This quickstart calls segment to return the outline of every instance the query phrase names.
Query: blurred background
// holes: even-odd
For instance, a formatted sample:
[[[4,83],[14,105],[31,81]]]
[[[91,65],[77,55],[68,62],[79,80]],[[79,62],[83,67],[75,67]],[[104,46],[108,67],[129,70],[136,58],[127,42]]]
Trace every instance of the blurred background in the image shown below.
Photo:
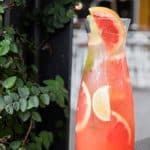
[[[85,58],[87,47],[87,35],[85,31],[84,24],[85,18],[89,12],[88,13],[88,8],[92,6],[103,6],[111,8],[117,12],[121,17],[126,18],[131,18],[131,22],[127,38],[126,47],[127,60],[128,64],[133,88],[134,100],[135,110],[136,132],[136,141],[140,141],[146,139],[150,137],[150,120],[148,116],[150,115],[150,57],[150,13],[149,9],[150,5],[150,0],[85,0],[77,4],[76,7],[77,16],[74,19],[74,24],[73,45],[72,78],[72,86],[79,86],[77,82],[80,78],[80,75],[76,72],[82,72],[82,69],[84,63],[83,58]],[[72,100],[71,104],[75,109],[76,103],[74,99],[76,93],[73,87],[71,94]],[[81,66],[82,63],[82,67]]]

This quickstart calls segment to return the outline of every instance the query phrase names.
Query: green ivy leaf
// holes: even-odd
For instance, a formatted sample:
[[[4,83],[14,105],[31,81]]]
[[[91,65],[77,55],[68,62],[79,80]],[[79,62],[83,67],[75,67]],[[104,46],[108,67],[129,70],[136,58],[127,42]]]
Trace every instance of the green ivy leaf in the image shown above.
[[[4,12],[4,8],[1,4],[0,6],[0,14],[3,14]]]
[[[69,116],[69,110],[66,106],[66,108],[64,108],[64,113],[67,119]]]
[[[69,11],[68,9],[67,16],[68,18],[72,19],[74,17],[75,13],[74,11],[70,9]]]
[[[49,88],[47,87],[41,87],[39,88],[41,93],[46,94],[49,92]]]
[[[65,27],[64,26],[64,22],[60,21],[62,20],[61,16],[58,15],[58,18],[57,15],[53,21],[53,26],[57,29]],[[60,18],[60,19],[59,20],[59,18]]]
[[[61,91],[61,95],[63,95],[65,99],[68,99],[68,91],[64,88],[62,88]]]
[[[0,65],[2,66],[6,64],[8,60],[7,61],[6,57],[0,57]]]
[[[32,112],[32,119],[37,122],[41,122],[42,120],[41,115],[37,112]]]
[[[15,29],[12,27],[8,26],[5,28],[7,33],[10,35],[15,35],[16,33]]]
[[[21,98],[28,98],[28,97],[30,93],[29,88],[25,86],[21,88],[18,88],[18,92]]]
[[[70,18],[68,17],[66,17],[63,19],[61,20],[65,23],[68,23],[70,20]]]
[[[27,100],[25,98],[21,98],[20,101],[20,110],[23,112],[25,112],[27,108]]]
[[[39,95],[40,91],[38,87],[34,86],[32,86],[31,89],[31,93],[34,95]]]
[[[37,136],[36,137],[35,135],[34,140],[36,143],[40,143],[42,146],[42,143],[43,139],[41,137]]]
[[[64,81],[62,77],[58,75],[56,77],[56,81],[58,81],[62,87],[63,85],[64,87]]]
[[[3,82],[3,86],[7,89],[12,88],[14,85],[16,81],[17,77],[16,76],[12,76],[8,78]]]
[[[59,106],[64,108],[65,106],[65,99],[68,98],[68,93],[64,87],[64,83],[62,78],[60,76],[56,76],[55,80],[46,80],[45,79],[44,84],[46,84],[49,89],[51,101],[55,101]]]
[[[34,73],[38,73],[38,69],[36,65],[31,65],[31,67]]]
[[[9,58],[5,57],[0,57],[0,66],[6,68],[4,69],[8,69],[13,62],[13,60],[10,56]]]
[[[6,69],[11,65],[13,61],[11,57],[7,58],[8,57],[0,57],[0,66],[6,68]]]
[[[49,150],[51,143],[52,145],[53,140],[53,136],[51,132],[43,131],[41,133],[40,131],[39,138],[40,136],[42,140],[43,138],[43,145],[46,150]]]
[[[14,107],[10,104],[8,104],[7,106],[6,104],[5,110],[8,114],[12,115],[14,111],[13,108]]]
[[[53,22],[54,27],[57,29],[63,28],[65,26],[59,22],[55,21],[56,22]]]
[[[12,105],[14,110],[17,111],[20,109],[20,103],[18,102],[14,102]]]
[[[64,87],[64,82],[61,76],[57,75],[55,79],[56,80],[45,80],[42,82],[50,88],[50,89],[54,89],[58,90],[59,88]]]
[[[41,102],[46,105],[49,105],[50,103],[50,98],[48,94],[41,94],[40,97]]]
[[[0,143],[0,150],[6,150],[6,146],[4,144]]]
[[[6,63],[5,63],[3,67],[6,69],[8,69],[13,62],[13,60],[12,59],[8,59]]]
[[[19,115],[20,119],[25,122],[29,119],[31,114],[29,113],[31,112],[26,111],[28,112],[20,112]]]
[[[19,98],[18,94],[14,92],[10,93],[9,94],[9,95],[12,99],[13,101],[17,101]]]
[[[37,96],[30,96],[28,101],[27,108],[28,109],[37,108],[39,105],[39,100]]]
[[[55,80],[44,80],[43,83],[49,87],[56,87],[57,85],[55,84],[57,84]]]
[[[4,56],[5,55],[9,52],[10,48],[10,40],[6,39],[5,39],[1,41],[0,44],[0,56]]]
[[[65,100],[63,95],[59,94],[58,96],[57,94],[58,99],[56,99],[56,103],[61,107],[65,107]]]
[[[14,141],[10,143],[10,148],[13,150],[18,150],[21,145],[22,142],[20,141]]]
[[[31,88],[33,85],[34,84],[30,81],[27,81],[26,83],[27,87]]]
[[[2,96],[0,96],[0,113],[2,109],[3,110],[5,106],[5,104],[4,100]]]
[[[15,0],[16,5],[19,6],[23,5],[23,7],[26,3],[26,0]]]
[[[8,95],[6,95],[5,94],[4,99],[5,104],[11,104],[13,101],[12,97]]]
[[[69,23],[70,19],[67,15],[66,9],[63,7],[62,6],[59,10],[59,13],[57,17],[58,19],[57,18],[58,22],[58,23],[63,24],[63,27],[68,21]]]
[[[16,85],[18,88],[23,87],[24,83],[22,79],[18,78],[17,77],[16,84]]]
[[[16,44],[15,43],[11,43],[10,47],[10,51],[12,51],[14,53],[18,53],[18,48]]]
[[[27,147],[27,150],[42,150],[42,147],[40,143],[29,143]]]

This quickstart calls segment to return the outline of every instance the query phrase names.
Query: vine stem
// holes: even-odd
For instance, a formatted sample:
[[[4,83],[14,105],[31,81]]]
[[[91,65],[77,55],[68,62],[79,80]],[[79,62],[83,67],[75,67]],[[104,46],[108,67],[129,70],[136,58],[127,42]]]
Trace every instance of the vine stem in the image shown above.
[[[27,141],[29,136],[32,129],[33,123],[32,119],[31,118],[29,126],[23,141],[22,146],[24,146],[25,145]]]

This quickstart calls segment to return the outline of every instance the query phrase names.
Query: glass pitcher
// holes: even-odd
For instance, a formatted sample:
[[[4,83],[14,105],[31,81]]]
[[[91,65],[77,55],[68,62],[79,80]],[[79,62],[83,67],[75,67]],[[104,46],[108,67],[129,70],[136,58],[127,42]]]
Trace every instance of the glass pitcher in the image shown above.
[[[115,52],[110,52],[110,46],[105,44],[99,33],[93,27],[95,23],[91,20],[94,18],[88,18],[89,25],[88,42],[88,52],[85,65],[83,71],[79,92],[76,111],[75,134],[75,150],[134,150],[134,120],[133,101],[132,90],[129,75],[126,58],[125,49],[125,38],[120,46],[116,47]],[[123,19],[124,25],[127,33],[130,19]],[[105,36],[110,38],[111,36],[115,37],[119,36],[110,31],[108,31]]]

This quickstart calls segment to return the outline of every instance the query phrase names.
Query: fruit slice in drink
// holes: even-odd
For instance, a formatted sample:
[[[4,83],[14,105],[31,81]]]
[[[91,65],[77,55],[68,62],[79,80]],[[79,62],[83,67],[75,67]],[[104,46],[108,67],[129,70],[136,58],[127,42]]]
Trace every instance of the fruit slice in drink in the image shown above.
[[[96,120],[99,119],[99,123],[101,121],[107,122],[105,121],[109,121],[110,123],[111,124],[107,123],[106,126],[109,125],[110,125],[110,127],[109,132],[107,136],[108,136],[108,141],[111,143],[111,142],[114,143],[109,145],[113,146],[111,145],[121,145],[117,143],[119,142],[117,141],[123,142],[126,141],[127,145],[131,143],[131,129],[129,126],[128,122],[118,113],[114,111],[111,111],[110,107],[109,86],[104,86],[98,89],[97,89],[93,96],[92,103],[92,107],[94,114],[97,118]],[[122,139],[117,139],[120,137]],[[124,143],[120,143],[122,144]],[[121,141],[122,140],[124,141]]]
[[[97,117],[103,121],[110,121],[111,117],[110,119],[111,115],[110,102],[109,91],[108,93],[109,89],[109,86],[106,86],[102,87],[96,90],[94,94],[93,93],[92,107],[94,112]]]
[[[94,7],[89,9],[91,14],[91,17],[93,17],[97,25],[98,29],[98,31],[102,39],[105,46],[105,47],[109,53],[113,53],[117,51],[122,47],[124,42],[125,42],[126,33],[125,28],[121,20],[117,14],[113,11],[107,8],[101,7]]]
[[[81,85],[79,97],[79,99],[82,99],[82,101],[79,101],[78,106],[78,111],[81,113],[77,113],[77,118],[76,116],[77,121],[76,128],[76,132],[80,131],[81,130],[86,126],[88,121],[90,117],[91,109],[91,99],[90,94],[86,85],[84,81],[83,81]]]

